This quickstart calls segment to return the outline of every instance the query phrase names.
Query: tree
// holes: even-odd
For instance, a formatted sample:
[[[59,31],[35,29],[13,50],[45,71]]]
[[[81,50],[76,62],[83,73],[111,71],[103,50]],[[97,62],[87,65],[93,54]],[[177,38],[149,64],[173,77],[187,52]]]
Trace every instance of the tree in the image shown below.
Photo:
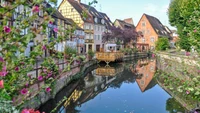
[[[200,38],[200,30],[198,26],[199,26],[199,18],[198,18],[200,14],[200,7],[199,9],[200,0],[173,0],[170,4],[170,6],[168,12],[169,20],[171,25],[176,27],[180,38],[179,42],[179,46],[187,51],[190,51],[192,45],[193,46],[194,46],[196,50],[200,53],[200,42],[199,44]]]
[[[110,30],[110,32],[105,32],[102,39],[104,43],[107,42],[111,41],[116,43],[123,42],[124,46],[125,45],[130,42],[133,41],[134,43],[136,42],[138,33],[134,30],[136,29],[122,29],[118,27],[112,27]]]
[[[163,38],[159,38],[157,42],[156,43],[156,50],[160,51],[165,50],[168,48],[169,48],[169,42],[168,38],[164,37]]]

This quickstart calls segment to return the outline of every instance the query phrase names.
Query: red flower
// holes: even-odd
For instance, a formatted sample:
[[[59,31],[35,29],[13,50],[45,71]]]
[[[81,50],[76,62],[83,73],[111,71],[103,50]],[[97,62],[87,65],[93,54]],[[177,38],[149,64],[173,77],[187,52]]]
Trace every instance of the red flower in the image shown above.
[[[4,32],[9,33],[11,32],[11,30],[8,26],[4,26]]]
[[[15,67],[15,71],[19,71],[19,67],[17,67],[19,66]]]
[[[25,88],[24,88],[20,91],[22,95],[26,95],[28,92],[29,91]]]
[[[48,86],[46,89],[47,90],[45,91],[49,93],[51,90],[50,86],[49,88]]]
[[[0,89],[3,88],[4,88],[4,81],[2,80],[0,80]]]
[[[53,22],[51,21],[49,21],[49,24],[53,24]]]
[[[21,113],[29,113],[31,112],[27,109],[23,109]]]
[[[194,31],[195,32],[197,32],[196,28]]]
[[[38,6],[33,6],[32,11],[38,13],[39,11],[40,10]]]

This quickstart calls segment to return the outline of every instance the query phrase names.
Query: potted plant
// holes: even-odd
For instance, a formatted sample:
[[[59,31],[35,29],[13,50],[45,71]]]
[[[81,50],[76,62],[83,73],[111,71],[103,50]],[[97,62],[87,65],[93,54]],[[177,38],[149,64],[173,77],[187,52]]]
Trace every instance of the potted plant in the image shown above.
[[[91,50],[89,50],[88,53],[88,59],[91,60],[94,56],[94,52]]]

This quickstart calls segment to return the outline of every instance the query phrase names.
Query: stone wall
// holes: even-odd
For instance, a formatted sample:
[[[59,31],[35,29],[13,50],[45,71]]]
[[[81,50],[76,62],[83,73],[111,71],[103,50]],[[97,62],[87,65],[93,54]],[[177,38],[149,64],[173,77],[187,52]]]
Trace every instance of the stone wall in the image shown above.
[[[29,100],[24,106],[26,108],[39,108],[39,106],[45,103],[49,100],[55,97],[57,93],[70,83],[70,82],[72,79],[72,77],[78,74],[83,73],[86,71],[87,71],[87,69],[93,65],[96,65],[97,61],[96,60],[93,60],[86,62],[79,66],[75,66],[71,68],[71,70],[66,72],[61,75],[59,79],[55,81],[55,85],[53,89],[52,87],[52,93],[41,92],[37,95]],[[40,85],[36,84],[35,83],[35,87],[30,88],[35,90],[36,93],[37,91],[37,90],[42,87],[38,87],[41,86],[42,86],[43,83],[40,83]],[[84,76],[83,74],[82,76]]]

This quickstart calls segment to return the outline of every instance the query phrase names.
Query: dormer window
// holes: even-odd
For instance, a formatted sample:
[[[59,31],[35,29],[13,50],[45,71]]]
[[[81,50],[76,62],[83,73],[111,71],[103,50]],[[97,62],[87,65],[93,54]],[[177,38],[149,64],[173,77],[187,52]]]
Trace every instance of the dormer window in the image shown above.
[[[96,24],[98,22],[98,18],[94,17],[96,18],[94,20]]]
[[[105,24],[105,20],[103,18],[101,21],[102,24]]]

